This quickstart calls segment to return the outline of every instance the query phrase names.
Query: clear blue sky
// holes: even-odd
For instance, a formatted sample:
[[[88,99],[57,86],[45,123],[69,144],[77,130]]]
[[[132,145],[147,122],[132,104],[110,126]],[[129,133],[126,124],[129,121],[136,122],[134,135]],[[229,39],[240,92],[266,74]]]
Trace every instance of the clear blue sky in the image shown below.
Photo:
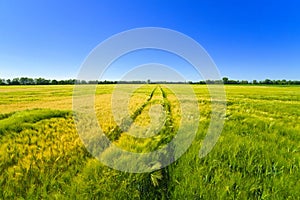
[[[6,78],[21,77],[21,76],[63,79],[76,78],[80,66],[90,51],[103,40],[119,32],[134,28],[151,26],[169,28],[179,31],[193,38],[203,46],[214,60],[222,76],[226,76],[232,79],[259,80],[267,78],[274,79],[300,79],[300,4],[298,0],[273,1],[211,1],[207,0],[191,1],[173,1],[153,0],[146,1],[136,0],[110,0],[88,1],[47,0],[43,1],[33,0],[20,1],[12,0],[0,0],[0,78]],[[117,70],[114,77],[112,71],[108,74],[107,78],[117,78]],[[197,78],[190,75],[191,80]]]

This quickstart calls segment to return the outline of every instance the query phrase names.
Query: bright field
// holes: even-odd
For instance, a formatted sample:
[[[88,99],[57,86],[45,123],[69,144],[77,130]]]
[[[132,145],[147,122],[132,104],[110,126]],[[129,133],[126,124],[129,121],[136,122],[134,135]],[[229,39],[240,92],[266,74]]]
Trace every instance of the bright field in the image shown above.
[[[197,97],[200,110],[199,128],[195,140],[184,155],[168,167],[149,173],[136,174],[117,171],[103,165],[87,151],[77,133],[72,112],[72,100],[73,86],[0,86],[0,199],[159,199],[299,199],[300,193],[300,87],[246,86],[226,86],[227,102],[226,118],[223,131],[216,145],[210,153],[202,159],[198,157],[201,143],[205,136],[210,122],[211,110],[210,97],[205,85],[192,85]],[[98,121],[106,136],[119,147],[134,152],[148,152],[158,149],[169,142],[175,135],[180,125],[181,115],[177,98],[166,86],[145,85],[137,89],[131,97],[128,104],[131,120],[124,123],[125,131],[121,131],[114,118],[111,106],[111,99],[114,85],[98,85],[96,93],[95,108]],[[133,124],[147,127],[150,123],[152,105],[160,105],[157,109],[166,109],[166,115],[156,118],[157,122],[165,121],[153,138],[137,138],[125,133],[131,133]],[[104,146],[104,154],[108,156],[112,153],[109,146]],[[136,130],[135,134],[142,136],[146,131]],[[133,85],[127,85],[129,89]]]

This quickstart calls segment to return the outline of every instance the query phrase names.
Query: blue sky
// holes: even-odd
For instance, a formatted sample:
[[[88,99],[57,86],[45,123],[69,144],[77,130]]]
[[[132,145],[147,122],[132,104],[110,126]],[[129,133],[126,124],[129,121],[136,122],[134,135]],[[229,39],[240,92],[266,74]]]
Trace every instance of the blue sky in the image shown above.
[[[32,77],[43,77],[53,79],[61,79],[76,78],[80,66],[91,50],[104,40],[113,35],[129,29],[141,27],[162,27],[172,29],[183,33],[191,37],[203,46],[215,62],[222,76],[226,76],[232,79],[261,80],[266,78],[275,79],[300,79],[300,4],[297,0],[273,1],[188,1],[175,1],[151,0],[147,1],[131,0],[70,1],[66,0],[59,1],[53,0],[37,1],[29,0],[25,1],[7,0],[0,0],[0,78],[9,78],[25,76]],[[120,68],[109,71],[105,78],[110,79],[118,79],[121,70],[125,70]],[[186,75],[190,80],[197,79],[193,71],[187,70]],[[148,58],[139,62],[150,60]]]

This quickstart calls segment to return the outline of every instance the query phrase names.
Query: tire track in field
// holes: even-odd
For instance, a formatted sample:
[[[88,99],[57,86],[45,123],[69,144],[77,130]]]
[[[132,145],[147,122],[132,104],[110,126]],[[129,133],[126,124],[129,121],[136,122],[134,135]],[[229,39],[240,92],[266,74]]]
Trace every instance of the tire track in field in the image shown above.
[[[163,106],[166,112],[166,119],[164,127],[161,131],[161,134],[163,134],[166,136],[158,143],[158,147],[162,145],[169,144],[169,143],[172,139],[175,131],[176,131],[174,127],[174,120],[172,116],[172,112],[171,105],[170,101],[168,99],[168,95],[166,91],[165,92],[161,86],[160,88],[164,102],[163,101]],[[168,166],[158,171],[161,171],[162,177],[158,184],[160,195],[159,199],[171,199],[171,196],[169,188],[170,177],[170,173],[169,166]],[[173,163],[174,161],[174,146],[169,145],[165,153],[160,160],[164,163],[165,162]]]
[[[162,92],[163,99],[164,103],[163,101],[163,106],[166,112],[167,116],[165,124],[165,128],[167,129],[167,132],[172,133],[176,130],[175,129],[173,125],[174,125],[174,121],[172,117],[171,103],[170,102],[167,97],[167,93],[160,87],[161,92]]]
[[[128,130],[133,123],[136,119],[142,112],[146,106],[150,103],[153,97],[155,90],[156,92],[157,87],[155,87],[150,94],[148,98],[144,104],[143,104],[138,108],[135,111],[128,119],[123,119],[123,120],[120,126],[115,126],[112,130],[107,133],[106,134],[110,141],[117,141],[120,137],[122,133],[128,131]]]
[[[139,190],[141,199],[171,199],[170,189],[169,188],[170,176],[170,172],[169,167],[164,167],[166,168],[161,169],[148,173],[146,173],[144,178],[140,185]],[[173,137],[175,131],[174,124],[173,125],[174,120],[172,117],[172,113],[170,101],[169,101],[167,96],[167,92],[163,90],[163,88],[159,86],[163,99],[162,105],[166,113],[166,119],[164,125],[158,134],[164,137],[156,144],[155,151],[162,146],[169,143]],[[169,163],[171,159],[171,164],[174,160],[174,147],[169,145],[168,147],[158,160],[158,162],[163,163]]]
[[[110,132],[107,135],[111,142],[119,140],[120,137],[123,132],[127,131],[136,119],[143,111],[146,106],[150,103],[153,97],[156,90],[159,89],[163,98],[163,102],[161,103],[166,113],[166,117],[164,125],[158,134],[163,136],[161,140],[156,144],[155,149],[158,149],[162,146],[166,145],[172,140],[175,130],[173,122],[171,106],[169,99],[168,101],[167,92],[160,86],[158,86],[153,89],[148,98],[147,101],[138,108],[135,111],[131,116],[131,120],[129,121],[124,120],[120,126],[117,126]],[[142,179],[136,183],[138,185],[137,190],[139,191],[141,199],[170,199],[171,197],[169,186],[170,178],[170,171],[168,166],[164,168],[148,173],[144,173]],[[163,163],[169,163],[174,161],[174,147],[169,145],[163,154],[158,158],[158,162]],[[106,147],[109,148],[109,146]]]

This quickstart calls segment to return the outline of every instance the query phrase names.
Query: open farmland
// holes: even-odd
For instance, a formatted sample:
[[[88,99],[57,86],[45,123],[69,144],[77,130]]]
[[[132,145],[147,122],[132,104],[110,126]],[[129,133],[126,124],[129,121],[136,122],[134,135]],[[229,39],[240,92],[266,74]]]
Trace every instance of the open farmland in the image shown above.
[[[198,100],[200,115],[198,132],[192,144],[185,154],[172,164],[163,169],[148,173],[128,173],[115,170],[101,164],[87,151],[77,133],[72,112],[73,86],[0,86],[0,199],[127,199],[214,199],[218,198],[231,199],[298,199],[300,194],[300,87],[246,86],[226,86],[227,100],[227,110],[223,131],[214,149],[204,158],[199,158],[199,151],[210,122],[211,112],[210,96],[205,85],[192,85]],[[180,125],[180,109],[176,96],[164,85],[149,84],[139,87],[131,97],[128,106],[132,122],[125,124],[126,131],[121,131],[115,122],[111,107],[114,85],[97,85],[95,107],[97,118],[103,131],[111,141],[119,147],[134,152],[145,152],[152,151],[169,142]],[[164,123],[155,138],[135,138],[129,134],[133,122],[142,126],[150,124],[151,110],[152,105],[160,105],[166,112]],[[109,147],[105,147],[105,154],[113,153]],[[145,134],[142,130],[134,133],[138,135]]]

